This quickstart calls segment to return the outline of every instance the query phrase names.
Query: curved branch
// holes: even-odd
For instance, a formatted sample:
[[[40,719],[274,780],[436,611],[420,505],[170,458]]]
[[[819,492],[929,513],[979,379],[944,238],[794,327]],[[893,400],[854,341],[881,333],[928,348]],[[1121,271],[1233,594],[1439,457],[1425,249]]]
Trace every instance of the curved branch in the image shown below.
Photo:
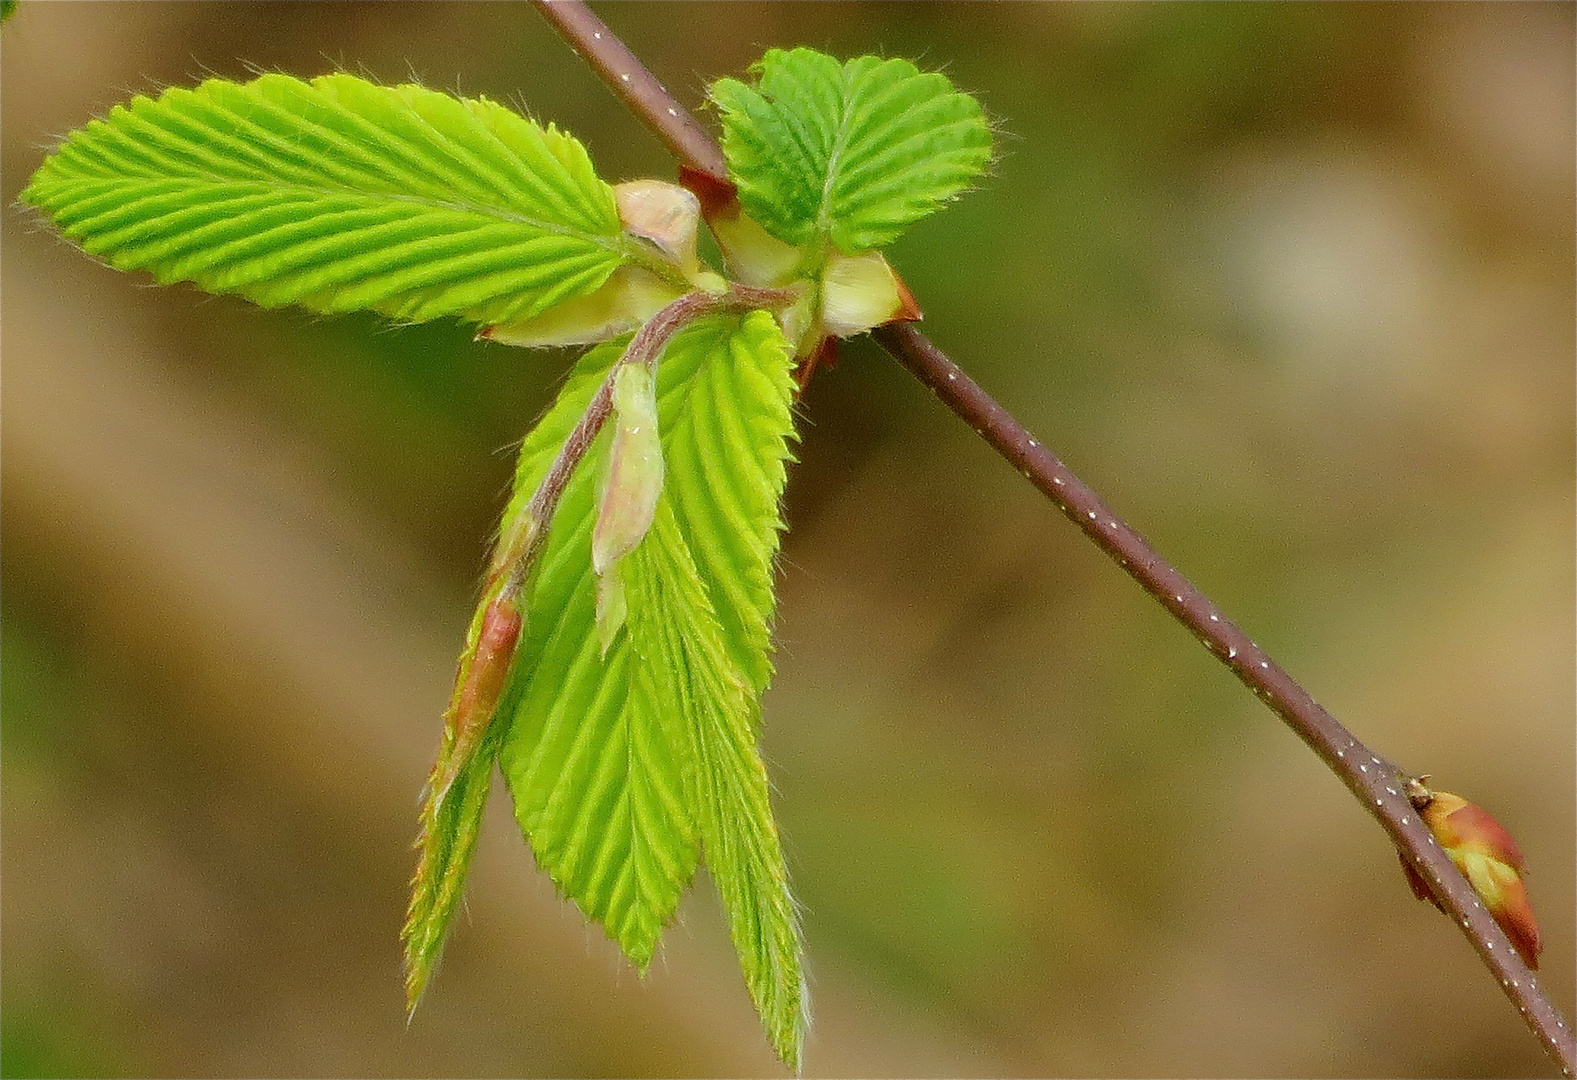
[[[1155,551],[1018,421],[910,324],[893,323],[874,330],[874,339],[954,411],[1195,636],[1296,733],[1345,784],[1379,822],[1408,861],[1429,884],[1526,1021],[1567,1076],[1577,1076],[1577,1038],[1503,932],[1416,813],[1407,796],[1398,768],[1365,746],[1178,571]],[[726,164],[719,146],[581,0],[534,0],[554,26],[685,165],[726,181]]]

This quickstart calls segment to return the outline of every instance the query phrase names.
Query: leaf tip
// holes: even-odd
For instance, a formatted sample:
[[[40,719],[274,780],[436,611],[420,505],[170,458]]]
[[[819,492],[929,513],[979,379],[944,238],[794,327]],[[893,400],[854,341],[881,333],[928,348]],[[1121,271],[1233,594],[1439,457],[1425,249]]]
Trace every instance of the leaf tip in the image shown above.
[[[597,586],[595,602],[595,625],[601,655],[605,660],[608,652],[627,619],[628,609],[626,593],[620,570],[620,564],[616,562],[601,573]]]

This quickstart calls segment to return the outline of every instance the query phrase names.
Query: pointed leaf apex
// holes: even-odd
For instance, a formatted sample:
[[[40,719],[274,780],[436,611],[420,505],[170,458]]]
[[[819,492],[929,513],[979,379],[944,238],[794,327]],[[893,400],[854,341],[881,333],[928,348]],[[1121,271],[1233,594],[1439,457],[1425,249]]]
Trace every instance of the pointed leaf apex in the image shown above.
[[[604,658],[626,622],[628,615],[627,596],[619,565],[616,561],[602,573],[598,581],[595,603],[595,622],[600,652]]]

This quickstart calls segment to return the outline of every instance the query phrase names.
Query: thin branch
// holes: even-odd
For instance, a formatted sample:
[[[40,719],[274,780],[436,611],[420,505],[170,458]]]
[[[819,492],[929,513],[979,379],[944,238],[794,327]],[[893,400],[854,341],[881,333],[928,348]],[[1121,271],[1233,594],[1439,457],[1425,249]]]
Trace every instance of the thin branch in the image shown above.
[[[677,102],[637,57],[584,3],[576,1],[535,0],[536,6],[567,43],[592,66],[615,95],[636,115],[643,119],[676,158],[720,179],[727,178],[726,162],[718,144],[681,104]]]
[[[1404,856],[1430,884],[1531,1028],[1569,1077],[1577,1074],[1577,1044],[1568,1025],[1472,888],[1441,848],[1410,803],[1399,769],[1366,747],[1177,570],[1167,562],[999,404],[909,324],[891,324],[874,330],[876,340],[1054,503],[1079,528],[1187,628],[1305,742],[1380,822]]]
[[[1429,883],[1532,1030],[1569,1077],[1577,1076],[1577,1039],[1497,923],[1417,815],[1404,790],[1401,772],[1358,740],[1205,596],[1153,549],[1010,414],[910,324],[889,324],[872,332],[877,342],[943,401],[1179,621],[1264,702],[1318,755],[1377,819],[1406,858]],[[581,0],[534,0],[553,25],[684,164],[726,181],[726,163],[717,144]]]

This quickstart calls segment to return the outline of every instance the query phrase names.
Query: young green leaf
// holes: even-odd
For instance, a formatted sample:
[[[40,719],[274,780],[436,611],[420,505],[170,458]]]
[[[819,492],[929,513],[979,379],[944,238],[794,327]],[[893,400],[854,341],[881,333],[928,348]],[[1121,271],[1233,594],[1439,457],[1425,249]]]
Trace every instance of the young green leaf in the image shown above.
[[[414,1011],[438,962],[450,922],[459,904],[490,788],[500,733],[495,719],[523,625],[523,614],[513,598],[487,597],[474,616],[459,663],[455,689],[445,720],[439,754],[428,783],[417,846],[420,853],[401,941],[405,944],[405,972],[408,1010]]]
[[[36,172],[21,198],[45,212],[68,238],[118,268],[150,270],[161,283],[188,280],[211,292],[239,294],[267,307],[295,303],[325,314],[367,309],[412,322],[450,315],[480,323],[518,322],[598,289],[614,270],[634,258],[609,186],[597,178],[581,144],[551,127],[545,129],[486,99],[460,99],[412,85],[381,87],[344,73],[304,81],[271,73],[243,85],[215,78],[192,89],[169,89],[155,100],[140,96],[70,135]]]
[[[521,826],[554,881],[644,970],[703,850],[727,909],[748,985],[780,1055],[796,1061],[803,1008],[798,936],[758,750],[759,696],[771,672],[767,634],[773,607],[771,574],[781,522],[778,511],[792,429],[790,351],[770,314],[700,319],[670,341],[658,369],[657,412],[666,475],[652,525],[639,545],[619,563],[627,630],[603,648],[596,630],[596,576],[591,557],[599,475],[606,466],[610,437],[605,431],[569,482],[557,507],[532,598],[512,686],[513,717],[499,756]],[[584,357],[551,411],[526,441],[505,529],[531,496],[552,458],[620,352],[611,342]]]
[[[792,1068],[798,1069],[807,1011],[799,931],[777,829],[771,812],[768,780],[758,747],[760,701],[733,664],[720,620],[673,512],[673,503],[662,502],[651,539],[630,557],[643,591],[631,595],[630,635],[646,654],[655,676],[672,678],[673,706],[681,711],[693,761],[697,821],[707,866],[721,897],[746,983],[775,1051]]]
[[[420,853],[402,936],[405,947],[405,979],[408,1013],[414,1011],[438,963],[450,923],[461,903],[467,873],[476,845],[492,781],[499,736],[497,728],[487,731],[480,747],[458,769],[441,803],[429,799],[429,813],[424,813],[418,847]]]
[[[771,676],[769,629],[775,602],[771,576],[782,524],[779,508],[793,430],[790,409],[793,393],[791,352],[772,317],[759,311],[746,318],[687,386],[689,394],[663,441],[669,476],[651,535],[632,555],[648,594],[631,600],[631,636],[646,645],[658,671],[680,673],[678,701],[685,713],[696,769],[697,818],[706,862],[723,902],[748,988],[777,1054],[797,1070],[807,1010],[797,921],[759,749],[761,696]]]
[[[940,73],[920,73],[909,61],[865,56],[842,63],[812,49],[769,50],[753,70],[760,76],[757,88],[729,78],[713,83],[710,96],[722,111],[723,147],[745,211],[775,236],[791,244],[830,243],[847,255],[889,244],[904,229],[967,187],[990,162],[990,130],[977,100],[956,90]]]

